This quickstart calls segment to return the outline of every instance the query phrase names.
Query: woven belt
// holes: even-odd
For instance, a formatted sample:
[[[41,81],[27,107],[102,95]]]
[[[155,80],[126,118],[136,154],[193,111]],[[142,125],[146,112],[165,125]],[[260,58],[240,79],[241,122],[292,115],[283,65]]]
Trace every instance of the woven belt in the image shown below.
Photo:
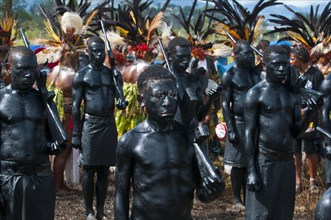
[[[29,165],[21,164],[16,162],[0,160],[0,172],[1,174],[14,175],[34,175],[40,173],[49,174],[52,172],[51,169],[50,164],[46,163],[47,164]]]
[[[288,152],[269,152],[259,149],[258,155],[260,155],[264,157],[269,160],[277,160],[275,161],[282,160],[292,160],[293,158],[293,153],[292,151]]]
[[[115,121],[114,116],[105,116],[107,117],[98,116],[90,115],[86,113],[84,115],[84,119],[89,122],[94,123],[114,123]]]

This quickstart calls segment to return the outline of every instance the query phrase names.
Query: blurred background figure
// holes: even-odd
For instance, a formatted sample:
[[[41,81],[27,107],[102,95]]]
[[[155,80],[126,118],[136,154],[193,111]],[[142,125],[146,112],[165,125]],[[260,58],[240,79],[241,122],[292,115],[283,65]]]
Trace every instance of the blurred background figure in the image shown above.
[[[263,57],[259,56],[258,54],[256,57],[256,65],[259,70],[261,73],[261,79],[265,79],[266,74],[265,69],[265,65],[263,61]],[[262,55],[265,49],[266,48],[270,45],[270,41],[268,40],[263,39],[257,44],[256,49],[262,53]]]
[[[11,83],[11,77],[9,72],[8,69],[9,68],[7,64],[8,60],[8,55],[10,47],[12,47],[16,38],[17,33],[16,26],[17,21],[14,17],[7,14],[8,13],[3,13],[2,17],[0,19],[0,88],[1,88]]]
[[[310,125],[301,139],[298,139],[294,152],[296,171],[296,189],[299,193],[302,189],[302,152],[304,152],[306,156],[308,167],[310,179],[309,180],[309,188],[311,192],[317,192],[318,188],[316,184],[316,180],[318,165],[319,149],[322,142],[321,137],[318,131],[313,128],[320,125],[319,113],[312,117]],[[297,45],[297,47],[293,48],[290,55],[290,62],[293,67],[297,68],[299,72],[300,78],[307,79],[305,87],[318,91],[322,82],[324,78],[321,72],[315,67],[311,65],[310,55],[307,49],[300,45]]]
[[[61,120],[69,138],[66,149],[60,154],[53,157],[53,169],[55,180],[57,194],[65,194],[72,190],[72,187],[79,184],[80,176],[78,162],[78,150],[72,148],[71,142],[72,134],[72,82],[75,75],[78,70],[89,62],[84,54],[86,49],[84,42],[85,34],[90,22],[98,13],[98,7],[103,7],[102,3],[91,10],[89,2],[81,3],[77,9],[72,1],[54,1],[55,8],[54,12],[47,11],[41,6],[39,6],[39,13],[43,16],[45,28],[48,34],[48,39],[43,41],[47,48],[37,53],[38,63],[55,63],[57,64],[48,75],[47,80],[48,90],[54,90],[56,95],[55,100]]]
[[[326,77],[331,71],[331,62],[330,64],[331,53],[327,53],[329,54],[324,54],[322,55],[318,58],[316,63],[315,64],[316,67],[320,70],[324,77]]]

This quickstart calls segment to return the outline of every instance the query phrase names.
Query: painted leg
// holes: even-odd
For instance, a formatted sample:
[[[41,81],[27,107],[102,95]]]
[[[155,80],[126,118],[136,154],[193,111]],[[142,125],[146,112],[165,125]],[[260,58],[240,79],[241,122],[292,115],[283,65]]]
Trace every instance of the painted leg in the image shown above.
[[[86,214],[87,216],[92,213],[94,216],[93,205],[94,186],[94,176],[96,171],[96,167],[92,166],[83,166],[83,181],[82,181],[84,201],[85,202]]]
[[[104,214],[104,206],[107,193],[108,182],[109,166],[101,166],[97,168],[97,173],[96,192],[96,205],[97,213],[96,218],[97,220],[101,220],[103,218]]]
[[[242,201],[241,196],[241,192],[242,186],[244,179],[244,169],[242,168],[232,167],[231,172],[231,182],[233,197],[233,203],[235,207],[238,211],[244,210],[243,202]]]

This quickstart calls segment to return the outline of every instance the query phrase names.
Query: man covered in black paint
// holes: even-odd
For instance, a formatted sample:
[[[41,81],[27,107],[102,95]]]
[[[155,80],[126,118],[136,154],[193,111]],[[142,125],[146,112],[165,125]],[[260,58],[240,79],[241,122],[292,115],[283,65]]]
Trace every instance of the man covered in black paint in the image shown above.
[[[0,149],[0,219],[12,220],[21,219],[32,220],[36,219],[53,220],[55,208],[55,186],[49,158],[49,154],[55,154],[60,153],[62,147],[53,141],[49,131],[51,129],[48,125],[44,104],[40,93],[36,90],[33,87],[39,73],[39,69],[36,57],[32,50],[25,47],[19,46],[10,50],[9,60],[11,76],[11,83],[0,91],[0,138],[1,142]]]
[[[301,101],[297,94],[293,93],[284,83],[287,74],[289,63],[289,58],[285,49],[278,45],[273,45],[266,48],[264,55],[264,61],[266,65],[266,79],[262,81],[249,90],[246,96],[245,103],[245,147],[247,154],[247,183],[246,204],[246,219],[282,219],[286,220],[293,219],[294,206],[295,202],[295,169],[293,155],[293,147],[295,143],[295,139],[301,136],[308,126],[310,119],[317,108],[316,101],[311,98],[307,100],[307,108],[305,114],[301,117]]]
[[[118,109],[124,109],[126,106],[126,101],[123,95],[121,74],[117,70],[112,70],[104,65],[105,55],[105,44],[101,38],[97,37],[91,37],[88,41],[89,65],[83,68],[74,76],[72,93],[73,101],[73,132],[72,143],[74,147],[81,149],[83,170],[83,178],[82,182],[87,218],[94,219],[93,201],[94,189],[96,189],[96,218],[101,219],[105,216],[104,211],[104,206],[107,190],[109,167],[115,165],[115,161],[117,141],[117,131],[114,116],[114,109],[116,104]],[[84,114],[82,119],[80,108],[84,100]],[[94,187],[94,175],[97,174],[96,186]],[[114,102],[117,97],[117,103]]]
[[[244,120],[244,103],[245,97],[249,89],[251,88],[260,81],[259,73],[255,67],[255,62],[254,53],[247,41],[239,40],[235,45],[233,50],[235,65],[228,70],[222,77],[222,84],[223,88],[222,95],[222,107],[224,118],[228,128],[228,134],[225,148],[224,159],[224,164],[231,166],[231,184],[233,196],[233,203],[235,207],[240,210],[244,209],[243,203],[245,199],[246,187],[246,157],[244,145],[244,131],[245,127]],[[241,190],[243,195],[243,200],[241,197]]]
[[[176,219],[187,220],[191,219],[191,213],[195,190],[199,199],[203,202],[211,202],[219,196],[223,189],[222,185],[217,182],[210,182],[201,178],[196,159],[194,149],[190,143],[186,132],[181,125],[174,121],[174,117],[177,110],[177,96],[176,79],[171,75],[169,71],[160,66],[149,66],[138,78],[138,91],[140,95],[142,103],[145,107],[148,115],[147,119],[138,125],[132,130],[122,136],[118,145],[116,165],[115,204],[115,220],[129,219],[162,220]],[[129,218],[130,187],[132,183],[133,191],[133,200],[132,204],[131,217]]]

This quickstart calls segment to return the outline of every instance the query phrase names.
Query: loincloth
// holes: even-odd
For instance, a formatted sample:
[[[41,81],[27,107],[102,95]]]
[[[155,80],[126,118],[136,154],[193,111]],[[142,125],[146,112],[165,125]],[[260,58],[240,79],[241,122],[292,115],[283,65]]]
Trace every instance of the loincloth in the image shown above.
[[[81,161],[83,165],[102,166],[115,165],[116,157],[117,135],[117,131],[114,117],[113,115],[106,117],[92,116],[94,115],[84,114],[84,120],[82,134],[82,159]]]
[[[244,138],[245,132],[245,125],[243,119],[244,118],[235,117],[235,123],[234,125],[237,132],[238,138],[238,143],[234,143],[230,142],[227,137],[225,148],[224,157],[224,164],[227,165],[234,167],[238,167],[241,168],[246,167],[246,162],[247,164],[245,149],[244,147],[245,143],[244,144],[245,136]]]
[[[52,173],[45,175],[38,175],[47,170],[37,166],[27,167],[23,168],[17,164],[1,163],[6,165],[5,169],[10,168],[9,170],[14,171],[13,169],[18,168],[15,174],[3,174],[3,171],[0,175],[0,182],[4,205],[4,210],[1,210],[0,218],[9,220],[20,219],[33,219],[54,220],[55,206],[55,182]],[[33,172],[37,172],[37,175],[28,175]]]
[[[246,220],[267,219],[280,219],[289,220],[293,219],[295,199],[295,169],[294,160],[290,153],[286,154],[269,154],[261,154],[261,151],[260,154],[256,161],[256,170],[261,180],[260,189],[256,192],[246,190]]]

